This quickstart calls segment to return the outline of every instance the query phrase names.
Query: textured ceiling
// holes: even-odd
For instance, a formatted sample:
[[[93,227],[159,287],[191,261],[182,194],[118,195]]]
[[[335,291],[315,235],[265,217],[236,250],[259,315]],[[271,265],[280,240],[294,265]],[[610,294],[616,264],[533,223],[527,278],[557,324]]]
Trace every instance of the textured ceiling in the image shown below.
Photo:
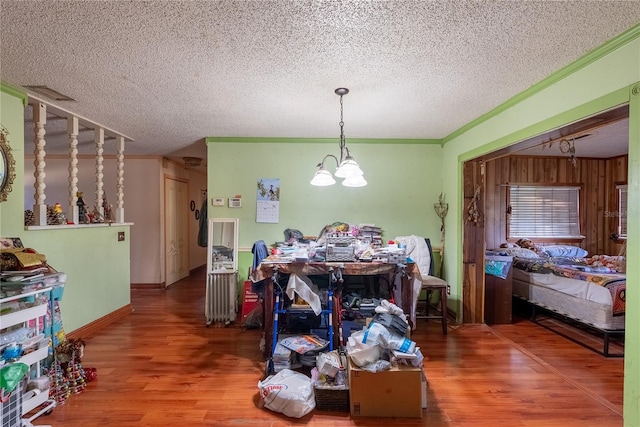
[[[636,24],[640,19],[640,1],[191,1],[0,1],[1,80],[16,86],[47,85],[76,100],[52,103],[134,138],[127,146],[126,154],[195,155],[205,157],[204,136],[338,138],[339,100],[333,89],[343,86],[351,90],[343,100],[346,138],[442,138]]]

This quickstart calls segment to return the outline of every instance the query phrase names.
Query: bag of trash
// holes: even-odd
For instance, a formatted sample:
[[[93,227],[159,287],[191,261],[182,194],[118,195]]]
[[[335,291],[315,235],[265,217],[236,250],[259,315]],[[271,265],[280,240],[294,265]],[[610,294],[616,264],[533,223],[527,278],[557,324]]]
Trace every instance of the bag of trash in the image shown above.
[[[289,369],[283,369],[274,375],[270,375],[265,380],[257,382],[260,391],[260,395],[264,402],[264,406],[273,411],[278,412],[290,417],[296,418],[300,418],[312,411],[315,407],[315,398],[314,389],[310,378],[303,374]]]

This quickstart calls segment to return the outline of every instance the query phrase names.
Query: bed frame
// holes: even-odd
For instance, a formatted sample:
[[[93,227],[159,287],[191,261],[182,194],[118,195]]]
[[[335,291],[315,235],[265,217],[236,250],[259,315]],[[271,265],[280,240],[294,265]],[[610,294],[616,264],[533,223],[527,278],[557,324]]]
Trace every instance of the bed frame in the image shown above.
[[[594,302],[563,293],[550,288],[523,281],[514,277],[512,281],[513,291],[513,296],[528,303],[531,308],[531,320],[535,323],[574,342],[600,354],[606,357],[623,357],[624,353],[611,353],[609,348],[611,337],[624,337],[625,329],[625,316],[612,316],[611,306]],[[603,337],[603,346],[601,350],[551,327],[537,319],[537,314],[541,310],[569,323],[575,323],[596,333]]]

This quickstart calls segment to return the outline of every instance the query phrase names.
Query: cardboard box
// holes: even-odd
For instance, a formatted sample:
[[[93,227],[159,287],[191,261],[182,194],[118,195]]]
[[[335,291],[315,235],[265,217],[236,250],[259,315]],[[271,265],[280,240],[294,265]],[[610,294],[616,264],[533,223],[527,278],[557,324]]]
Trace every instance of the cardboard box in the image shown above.
[[[362,370],[350,364],[349,369],[350,399],[350,412],[352,416],[385,417],[408,417],[421,418],[423,414],[423,372],[422,368],[403,366],[394,367],[386,371],[375,373]]]

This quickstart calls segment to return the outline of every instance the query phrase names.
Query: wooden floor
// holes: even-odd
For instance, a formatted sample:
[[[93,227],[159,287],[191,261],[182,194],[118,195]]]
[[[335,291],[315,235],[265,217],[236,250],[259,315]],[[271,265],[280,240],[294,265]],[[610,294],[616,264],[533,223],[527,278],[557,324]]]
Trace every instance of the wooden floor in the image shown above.
[[[264,364],[259,350],[260,330],[244,330],[238,326],[205,328],[204,307],[204,275],[200,274],[178,282],[165,291],[153,290],[132,290],[132,303],[136,312],[93,337],[87,337],[83,366],[97,368],[98,376],[82,394],[73,394],[65,404],[54,409],[51,414],[34,420],[35,425],[49,424],[54,427],[143,426],[367,426],[398,425],[518,427],[547,426],[613,427],[622,425],[623,359],[605,358],[527,321],[519,320],[513,324],[491,327],[484,325],[451,326],[447,336],[442,336],[440,324],[434,321],[421,321],[413,336],[425,355],[424,367],[428,381],[428,406],[422,419],[353,418],[346,413],[314,411],[300,419],[293,419],[260,407],[257,385],[264,371]]]

